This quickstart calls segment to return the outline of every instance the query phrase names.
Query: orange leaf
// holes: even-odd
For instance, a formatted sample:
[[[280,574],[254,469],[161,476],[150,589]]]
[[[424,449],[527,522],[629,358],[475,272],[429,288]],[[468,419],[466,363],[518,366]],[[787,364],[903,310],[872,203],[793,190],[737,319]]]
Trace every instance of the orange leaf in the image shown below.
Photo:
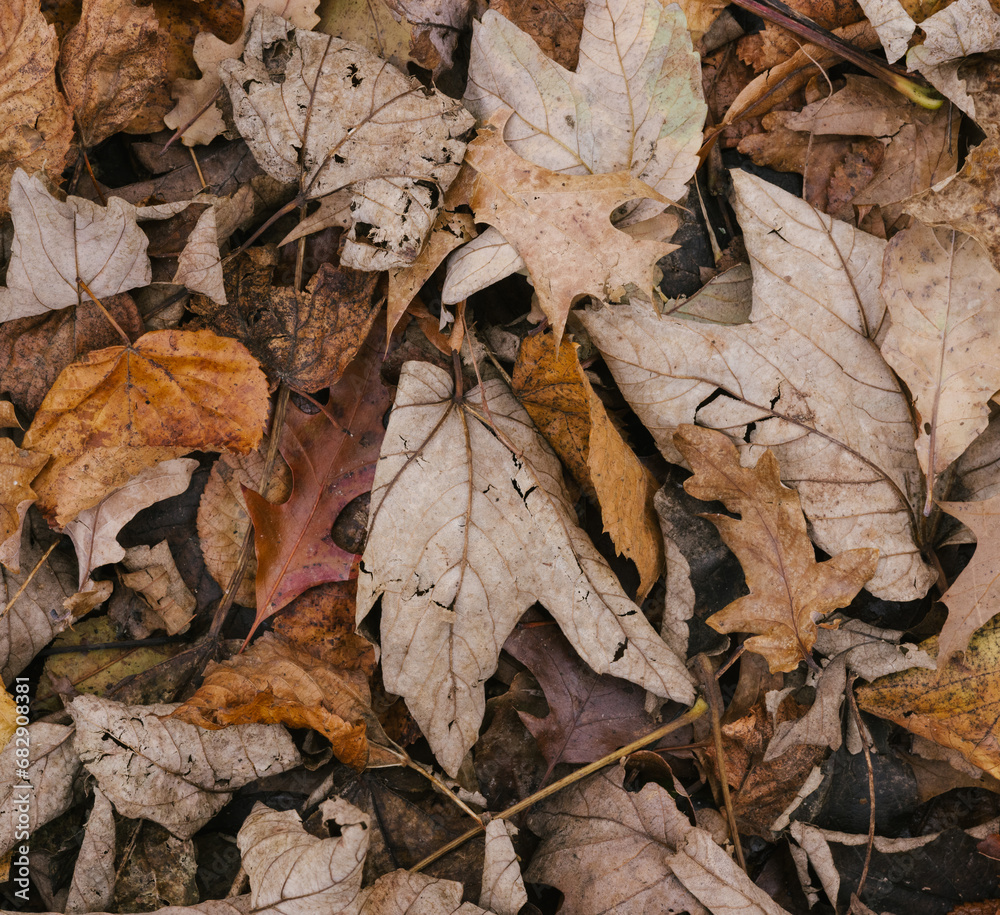
[[[742,467],[735,447],[724,433],[690,425],[681,425],[673,440],[696,474],[683,484],[690,495],[706,501],[719,500],[739,518],[707,514],[742,564],[750,594],[736,600],[706,621],[719,632],[759,632],[744,645],[766,658],[772,673],[792,671],[804,659],[811,661],[810,652],[817,636],[816,620],[833,610],[848,605],[875,570],[879,551],[870,548],[845,551],[822,563],[817,562],[797,493],[780,482],[778,463],[771,450],[766,450],[753,468]]]
[[[63,370],[45,399],[24,439],[24,448],[55,455],[36,480],[39,507],[62,526],[142,470],[162,460],[194,450],[247,452],[259,443],[268,411],[268,385],[257,363],[239,342],[204,331],[163,330],[146,334],[130,347],[116,346],[93,352]]]
[[[35,501],[36,495],[30,485],[48,459],[48,455],[19,449],[10,438],[0,438],[0,561],[14,572],[18,573],[22,525],[27,508]]]

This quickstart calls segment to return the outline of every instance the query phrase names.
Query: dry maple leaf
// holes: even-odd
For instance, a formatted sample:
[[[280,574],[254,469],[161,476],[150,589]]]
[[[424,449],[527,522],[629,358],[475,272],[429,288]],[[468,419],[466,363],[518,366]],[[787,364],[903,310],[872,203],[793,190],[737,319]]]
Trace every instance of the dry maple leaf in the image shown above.
[[[884,357],[910,389],[918,419],[916,451],[926,478],[925,515],[930,513],[934,482],[988,426],[990,398],[1000,387],[1000,360],[996,353],[1000,339],[1000,275],[978,242],[951,229],[933,230],[917,222],[893,237],[886,250],[881,288],[890,312],[892,324],[880,348]]]
[[[877,287],[885,243],[818,212],[801,200],[744,172],[733,172],[734,201],[753,268],[753,309],[750,324],[721,326],[657,315],[643,302],[583,311],[579,315],[621,390],[668,460],[681,462],[671,438],[678,425],[692,422],[726,431],[748,459],[769,447],[775,452],[785,481],[798,491],[815,542],[830,555],[854,548],[875,546],[879,551],[879,569],[867,588],[890,599],[910,600],[924,595],[936,576],[923,562],[916,539],[916,520],[923,487],[913,441],[914,432],[908,399],[874,343],[886,332],[886,307]]]
[[[579,527],[562,483],[561,466],[503,383],[493,381],[458,401],[448,374],[431,364],[410,362],[404,366],[375,476],[368,540],[359,575],[358,614],[362,619],[382,596],[381,637],[383,677],[387,689],[403,696],[445,771],[454,774],[477,737],[485,708],[484,683],[496,669],[500,648],[522,614],[537,600],[550,611],[579,654],[594,670],[628,679],[662,696],[690,703],[694,693],[684,663],[666,647]],[[485,401],[492,423],[482,416]]]
[[[252,450],[261,439],[269,405],[267,383],[258,365],[239,342],[204,331],[167,330],[146,334],[130,347],[117,346],[93,352],[64,370],[46,397],[24,439],[25,447],[55,454],[37,480],[40,507],[62,526],[146,467],[193,450]]]
[[[719,500],[739,518],[707,515],[741,562],[750,592],[706,620],[718,632],[749,632],[760,633],[746,640],[744,647],[766,657],[772,673],[793,671],[802,660],[811,662],[811,650],[817,636],[816,621],[834,609],[847,606],[874,573],[879,551],[872,549],[855,549],[817,564],[797,493],[781,483],[777,461],[770,449],[765,451],[752,468],[741,467],[737,450],[727,436],[717,431],[684,424],[675,435],[675,443],[695,472],[683,485],[691,496],[707,501]]]
[[[331,391],[326,410],[310,416],[291,407],[282,430],[281,452],[292,473],[292,491],[287,501],[275,506],[254,492],[244,491],[248,511],[253,522],[258,565],[256,580],[256,613],[254,629],[304,591],[320,583],[348,579],[357,557],[334,542],[331,528],[342,510],[353,500],[370,491],[384,431],[383,417],[391,404],[391,395],[380,376],[383,342],[381,327],[377,327],[360,353]]]
[[[30,171],[43,170],[55,181],[60,177],[73,136],[73,120],[69,107],[56,86],[55,73],[58,50],[55,31],[42,16],[39,0],[6,0],[0,7],[0,140],[0,214],[5,214],[9,207],[8,198],[12,178],[17,167]]]
[[[503,131],[503,138],[518,156],[562,175],[587,175],[626,172],[652,186],[661,196],[629,205],[623,222],[645,219],[664,210],[663,198],[678,200],[695,169],[706,109],[702,94],[699,56],[693,49],[683,12],[654,0],[588,0],[584,17],[579,59],[575,72],[570,72],[546,56],[531,37],[494,10],[487,11],[474,27],[465,103],[481,126],[507,108],[514,112]],[[452,304],[524,267],[524,252],[499,226],[488,231],[451,257],[442,300]]]
[[[594,391],[579,362],[576,345],[565,340],[558,346],[552,333],[526,337],[522,342],[514,368],[512,385],[514,392],[537,426],[580,484],[599,504],[605,532],[610,535],[618,551],[636,564],[640,577],[638,599],[643,599],[662,572],[664,564],[662,536],[653,507],[653,496],[659,487],[652,475],[640,462],[609,418],[602,402]]]
[[[510,110],[501,111],[468,147],[465,160],[476,170],[471,202],[477,220],[496,227],[525,262],[542,310],[552,325],[558,342],[574,301],[581,296],[619,297],[630,284],[635,286],[651,299],[657,260],[678,247],[662,242],[636,239],[611,225],[610,213],[628,201],[643,197],[667,202],[657,191],[627,172],[569,176],[535,165],[515,154],[501,137]]]
[[[461,105],[436,90],[429,90],[367,50],[329,36],[294,28],[292,24],[262,9],[254,16],[242,61],[228,60],[219,69],[232,100],[234,121],[263,169],[277,180],[298,182],[303,196],[314,200],[346,187],[353,191],[352,224],[341,257],[342,264],[365,270],[380,270],[407,265],[416,258],[433,225],[444,192],[457,175],[465,148],[464,136],[474,121]],[[275,46],[284,49],[279,58],[272,54]]]
[[[75,746],[80,759],[122,816],[154,820],[180,838],[189,838],[229,802],[236,790],[252,780],[291,769],[302,762],[288,732],[281,726],[250,724],[209,732],[168,717],[176,705],[131,706],[94,696],[79,696],[67,705],[76,725]]]
[[[858,705],[864,710],[895,722],[914,733],[959,752],[968,762],[996,777],[1000,777],[1000,728],[998,724],[1000,671],[1000,620],[992,619],[973,635],[964,654],[947,659],[935,670],[915,668],[881,678],[857,690]],[[920,646],[933,655],[939,641],[935,637]]]
[[[130,0],[85,0],[79,21],[63,40],[60,55],[60,78],[86,147],[94,146],[123,128],[139,111],[152,89],[164,80],[166,67],[166,36],[161,30],[153,9],[136,7]]]
[[[13,572],[20,572],[19,561],[22,527],[27,509],[36,500],[36,495],[30,484],[48,460],[48,455],[18,448],[11,439],[4,437],[0,439],[0,562]]]

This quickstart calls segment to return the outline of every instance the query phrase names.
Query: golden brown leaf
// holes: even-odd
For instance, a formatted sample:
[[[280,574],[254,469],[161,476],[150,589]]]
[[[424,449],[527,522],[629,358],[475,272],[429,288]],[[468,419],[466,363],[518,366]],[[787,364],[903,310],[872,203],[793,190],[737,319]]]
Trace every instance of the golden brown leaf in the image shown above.
[[[166,35],[161,31],[153,9],[135,7],[131,0],[84,0],[81,18],[63,41],[60,58],[60,75],[63,87],[74,113],[85,146],[92,147],[123,128],[140,110],[150,92],[166,78]]]
[[[204,331],[165,330],[148,333],[130,347],[116,346],[93,352],[63,371],[46,397],[24,439],[24,448],[56,455],[38,477],[39,506],[62,526],[143,469],[159,461],[195,450],[248,452],[260,441],[268,410],[268,386],[258,364],[239,342]]]
[[[687,493],[705,501],[719,500],[739,518],[707,514],[741,562],[750,592],[706,620],[718,632],[759,632],[745,643],[746,648],[765,656],[772,672],[790,672],[804,659],[808,660],[817,635],[816,620],[835,609],[846,606],[874,573],[879,551],[872,549],[853,549],[817,564],[797,493],[780,482],[777,460],[768,448],[753,468],[741,467],[737,449],[723,433],[695,426],[681,425],[673,440],[696,474],[684,483]]]
[[[1000,620],[993,619],[974,634],[964,655],[956,655],[934,670],[915,668],[880,678],[857,690],[858,705],[864,710],[895,722],[914,733],[959,752],[972,764],[996,777],[1000,776]],[[921,646],[933,654],[939,641],[934,637]]]
[[[0,562],[15,572],[20,572],[19,561],[22,527],[26,510],[36,500],[36,495],[30,484],[40,471],[48,459],[48,455],[18,448],[11,439],[4,437],[0,439]]]
[[[651,298],[656,261],[677,247],[663,242],[637,240],[612,226],[609,214],[619,206],[638,197],[668,202],[656,190],[627,172],[578,176],[564,175],[536,165],[516,155],[503,139],[503,128],[511,112],[502,110],[467,148],[466,161],[477,170],[471,202],[478,221],[494,226],[520,255],[528,269],[542,308],[559,340],[574,300],[582,295],[614,296],[633,284]]]
[[[564,339],[557,349],[554,336],[549,333],[526,337],[522,343],[513,374],[514,392],[547,440],[580,484],[600,504],[605,532],[609,533],[618,551],[636,564],[640,574],[639,597],[645,596],[662,572],[664,563],[662,538],[652,501],[659,484],[638,460],[608,416],[600,399],[594,391],[579,362],[576,345]]]
[[[56,86],[55,71],[58,50],[54,29],[46,23],[40,11],[39,0],[6,0],[0,7],[0,215],[8,212],[8,194],[15,169],[19,167],[31,172],[43,170],[55,180],[61,174],[73,134],[73,124],[70,109]]]

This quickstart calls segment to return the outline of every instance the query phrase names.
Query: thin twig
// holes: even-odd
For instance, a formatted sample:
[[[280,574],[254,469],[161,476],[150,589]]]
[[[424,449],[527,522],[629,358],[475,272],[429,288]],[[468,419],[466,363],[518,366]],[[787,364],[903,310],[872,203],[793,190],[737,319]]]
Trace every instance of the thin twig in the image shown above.
[[[495,820],[505,820],[529,808],[538,802],[605,767],[685,726],[700,717],[707,710],[708,706],[704,699],[699,697],[691,708],[680,717],[645,736],[613,752],[540,790],[491,818]],[[418,872],[485,830],[485,825],[473,828],[440,848],[409,869],[411,873]]]
[[[132,342],[126,333],[112,316],[104,305],[92,291],[87,284],[82,278],[78,277],[77,282],[80,290],[86,293],[107,319],[122,338],[126,347],[130,347]]]
[[[855,895],[860,899],[868,874],[871,860],[875,834],[875,795],[874,776],[867,732],[860,715],[853,690],[853,685],[857,675],[851,676],[847,686],[847,695],[862,744],[867,768],[869,795],[869,825],[864,866]]]
[[[51,553],[59,542],[59,538],[56,538],[39,560],[13,597],[8,602],[0,614],[0,619],[7,615],[18,599],[28,586],[36,574],[48,558]]]
[[[202,171],[194,149],[194,147],[188,147],[197,174],[201,185],[201,190],[205,190],[208,186]]]

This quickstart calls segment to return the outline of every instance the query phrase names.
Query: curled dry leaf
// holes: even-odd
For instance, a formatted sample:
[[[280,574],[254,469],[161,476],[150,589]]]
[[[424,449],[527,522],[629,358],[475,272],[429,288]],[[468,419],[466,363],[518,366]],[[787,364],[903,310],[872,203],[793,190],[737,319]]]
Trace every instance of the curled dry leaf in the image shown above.
[[[144,104],[149,93],[166,78],[167,37],[160,29],[155,12],[150,7],[138,8],[129,0],[85,0],[79,21],[63,39],[60,57],[60,79],[86,147],[92,147],[120,130],[134,118]]]
[[[528,901],[518,859],[511,840],[517,833],[516,827],[504,820],[494,819],[487,824],[485,830],[485,852],[480,903],[483,908],[498,915],[516,915]]]
[[[702,94],[699,56],[693,49],[683,12],[654,0],[590,0],[586,4],[577,70],[571,73],[545,55],[532,38],[493,9],[475,23],[465,103],[482,125],[507,108],[514,112],[501,137],[519,157],[563,176],[625,172],[649,185],[659,194],[629,207],[626,222],[644,219],[664,210],[664,199],[679,200],[696,166],[706,108]],[[524,267],[524,252],[500,225],[484,233],[479,243],[458,252],[451,257],[443,299],[452,304]]]
[[[178,103],[162,120],[172,130],[184,129],[182,139],[185,145],[208,144],[227,129],[216,101],[223,87],[218,68],[223,61],[239,58],[244,50],[248,27],[257,9],[265,8],[303,28],[311,28],[320,21],[315,12],[319,0],[247,0],[244,4],[244,18],[239,39],[229,45],[209,32],[201,32],[195,40],[194,58],[203,75],[197,80],[177,79],[171,93]]]
[[[640,575],[638,598],[643,600],[663,570],[664,564],[662,537],[653,507],[653,498],[658,486],[652,475],[640,462],[609,418],[602,402],[594,391],[579,362],[576,345],[566,340],[557,345],[553,333],[526,337],[522,342],[513,372],[513,390],[533,421],[585,491],[598,501],[605,532],[609,534],[619,553],[635,562]]]
[[[581,318],[625,396],[669,461],[682,461],[671,440],[679,424],[694,422],[728,432],[745,456],[753,457],[769,446],[775,452],[785,481],[797,490],[815,542],[829,554],[875,545],[879,552],[879,567],[867,587],[873,594],[905,601],[924,595],[936,576],[923,562],[915,537],[917,509],[922,488],[908,400],[873,342],[885,334],[886,308],[877,286],[885,243],[820,213],[801,200],[743,172],[734,172],[735,203],[754,271],[752,322],[727,327],[656,316],[648,306],[631,304],[583,312]]]
[[[0,761],[5,767],[0,775],[0,821],[13,825],[29,799],[27,814],[29,821],[27,827],[30,832],[49,822],[67,810],[73,804],[73,783],[81,766],[73,745],[74,728],[68,726],[43,722],[36,722],[28,726],[31,755],[30,780],[23,779],[17,774],[22,767],[16,755],[14,742],[9,742],[0,755]],[[18,844],[17,829],[8,827],[0,832],[0,857]]]
[[[358,613],[361,619],[382,599],[381,636],[383,675],[386,689],[403,696],[445,771],[454,774],[477,737],[485,708],[484,683],[496,669],[500,647],[528,607],[537,600],[550,611],[579,654],[594,670],[628,679],[658,694],[688,703],[694,698],[690,678],[682,661],[666,647],[579,527],[563,485],[560,463],[535,430],[523,408],[498,380],[457,401],[448,373],[427,363],[405,364],[374,480],[369,535],[359,578]],[[493,422],[486,423],[484,403]]]
[[[879,551],[870,548],[847,551],[818,564],[797,493],[780,482],[778,463],[771,451],[766,449],[753,468],[741,467],[737,449],[724,433],[684,424],[675,435],[675,443],[695,473],[683,486],[690,495],[705,501],[720,500],[737,518],[716,514],[706,516],[717,526],[723,539],[740,560],[750,592],[706,620],[718,632],[758,632],[744,643],[746,648],[766,657],[772,673],[792,671],[803,660],[811,661],[811,650],[817,636],[816,622],[832,610],[847,606],[874,573]]]
[[[634,287],[651,300],[657,260],[678,247],[663,242],[638,239],[612,226],[610,213],[631,199],[646,198],[667,201],[657,191],[627,172],[570,176],[535,165],[515,154],[501,137],[510,110],[503,110],[466,150],[466,160],[476,171],[471,202],[477,221],[495,226],[519,254],[528,270],[541,308],[552,325],[558,342],[575,299],[587,294],[618,299],[629,285]]]
[[[187,587],[178,570],[168,544],[165,540],[152,547],[142,545],[131,548],[124,553],[123,564],[128,571],[121,576],[123,584],[140,594],[162,623],[169,636],[185,630],[192,619],[198,601]]]
[[[65,915],[74,915],[100,911],[108,908],[112,902],[116,880],[116,831],[113,806],[101,790],[95,786],[93,790],[94,803],[88,818],[65,905]]]
[[[168,718],[175,705],[130,706],[93,696],[80,696],[67,705],[76,725],[75,747],[81,761],[122,816],[154,820],[180,838],[190,838],[230,801],[234,791],[259,777],[283,772],[300,764],[301,759],[287,731],[279,726],[247,724],[209,733],[185,722]]]
[[[200,216],[178,258],[178,266],[172,283],[183,285],[191,291],[203,294],[216,303],[224,306],[227,302],[223,276],[223,270],[219,247],[217,205],[210,205]]]
[[[82,280],[99,299],[149,284],[153,276],[147,254],[148,239],[138,226],[136,219],[161,219],[185,209],[187,202],[149,207],[136,207],[118,197],[110,197],[106,208],[83,198],[70,196],[63,202],[51,195],[38,177],[30,177],[20,168],[13,173],[9,199],[15,233],[5,287],[0,287],[0,322],[76,305],[86,297],[77,281]]]
[[[61,174],[73,136],[73,121],[70,109],[56,85],[55,73],[58,51],[55,29],[46,22],[41,12],[39,0],[9,0],[0,5],[0,216],[9,210],[8,196],[15,170],[43,171],[55,181]]]
[[[881,346],[883,356],[909,388],[917,415],[919,431],[915,449],[926,479],[925,515],[930,512],[935,481],[988,426],[990,397],[1000,388],[1000,359],[997,355],[1000,318],[1000,275],[981,246],[973,239],[949,229],[932,229],[918,223],[894,236],[886,249],[881,290],[891,314],[891,326]]]
[[[337,835],[323,839],[306,832],[295,810],[277,812],[257,803],[238,834],[237,841],[251,886],[250,903],[255,911],[279,911],[286,915],[388,915],[423,912],[445,915],[487,915],[482,909],[470,903],[462,903],[462,884],[398,870],[380,877],[371,887],[362,889],[363,867],[369,844],[369,817],[340,797],[324,801],[320,809],[323,823],[334,825]]]
[[[93,352],[63,371],[46,397],[24,439],[24,447],[56,454],[37,479],[39,506],[62,526],[149,466],[192,450],[251,451],[260,441],[269,408],[267,383],[257,363],[239,342],[204,331],[167,330],[148,333],[130,347],[117,346]]]
[[[242,61],[226,60],[219,70],[232,100],[234,121],[263,169],[275,179],[298,183],[307,199],[321,198],[348,185],[353,191],[352,224],[342,255],[342,263],[363,270],[382,270],[412,263],[430,232],[445,191],[457,175],[465,149],[464,136],[474,121],[461,105],[436,90],[429,90],[369,51],[336,38],[293,28],[292,24],[261,9],[253,19]],[[278,59],[271,53],[277,45],[284,50]],[[275,71],[276,60],[284,64]]]
[[[454,66],[453,56],[467,28],[471,15],[472,0],[385,0],[396,16],[408,24],[411,32],[409,55],[418,66],[431,71],[436,81]]]
[[[22,527],[27,510],[37,497],[30,484],[48,460],[48,455],[18,448],[10,438],[2,437],[0,441],[0,562],[14,573],[19,572]]]
[[[138,512],[162,500],[185,492],[199,461],[192,459],[173,459],[158,464],[139,473],[96,505],[81,512],[64,528],[76,548],[79,570],[79,590],[90,590],[93,584],[90,580],[91,573],[98,567],[122,560],[127,553],[117,541],[117,534]]]

